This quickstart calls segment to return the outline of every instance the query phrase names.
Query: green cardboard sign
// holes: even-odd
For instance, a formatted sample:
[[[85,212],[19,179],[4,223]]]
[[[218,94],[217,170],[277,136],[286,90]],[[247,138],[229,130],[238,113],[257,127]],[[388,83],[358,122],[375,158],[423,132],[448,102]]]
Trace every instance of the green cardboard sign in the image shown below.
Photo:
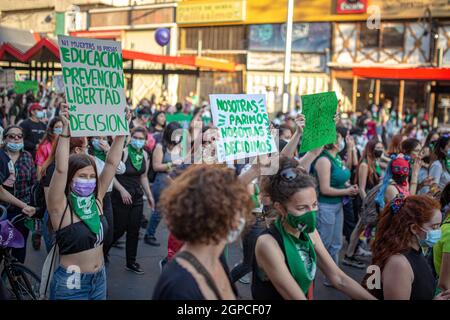
[[[338,104],[338,100],[335,92],[326,92],[317,94],[305,95],[301,97],[302,101],[302,113],[305,117],[305,128],[304,128],[300,150],[301,153],[307,152],[331,143],[336,142],[336,126],[334,120],[334,116],[336,112]]]
[[[14,89],[17,94],[25,94],[28,90],[32,90],[34,95],[37,95],[38,87],[38,82],[34,80],[27,80],[23,81],[14,81]]]

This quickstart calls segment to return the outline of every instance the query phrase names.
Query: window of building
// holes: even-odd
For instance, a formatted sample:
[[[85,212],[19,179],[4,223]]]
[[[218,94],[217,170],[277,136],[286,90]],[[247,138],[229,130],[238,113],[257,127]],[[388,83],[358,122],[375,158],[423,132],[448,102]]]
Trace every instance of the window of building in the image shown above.
[[[359,40],[362,48],[375,48],[379,46],[379,29],[370,29],[368,28],[366,23],[361,23],[360,27]]]
[[[404,34],[405,28],[403,24],[383,24],[382,33],[382,47],[387,48],[400,48],[404,46]]]

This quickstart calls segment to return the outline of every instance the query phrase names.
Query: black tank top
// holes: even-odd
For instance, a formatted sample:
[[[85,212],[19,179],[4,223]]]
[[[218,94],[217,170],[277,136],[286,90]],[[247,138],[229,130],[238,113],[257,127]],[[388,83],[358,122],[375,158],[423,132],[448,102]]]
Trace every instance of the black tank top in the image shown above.
[[[425,257],[421,251],[413,249],[410,249],[408,252],[403,254],[406,258],[410,264],[413,271],[414,276],[414,280],[412,284],[411,291],[410,300],[433,300],[435,291],[436,290],[437,282],[429,265]],[[382,295],[377,298],[383,298],[384,294],[380,294]]]
[[[125,163],[126,169],[124,174],[115,176],[121,185],[129,192],[131,196],[143,196],[143,191],[141,185],[140,179],[141,175],[145,173],[146,169],[146,162],[145,157],[140,170],[139,171],[132,165],[130,157],[128,157]]]
[[[109,226],[106,218],[103,214],[99,216],[101,221],[100,227],[100,231],[98,235],[94,234],[87,226],[86,224],[81,221],[73,223],[73,214],[70,208],[71,224],[55,232],[55,240],[58,245],[60,255],[67,255],[89,250],[102,245],[104,240],[104,236],[108,231]],[[67,210],[66,206],[65,212]]]
[[[285,299],[281,296],[272,283],[267,277],[266,275],[262,273],[262,269],[258,265],[255,256],[253,260],[254,262],[252,268],[252,287],[251,285],[252,296],[254,300],[283,300]],[[272,227],[262,232],[259,236],[266,234],[269,234],[276,240],[284,255],[286,265],[288,265],[287,258],[283,242],[283,238],[277,229],[273,225]]]

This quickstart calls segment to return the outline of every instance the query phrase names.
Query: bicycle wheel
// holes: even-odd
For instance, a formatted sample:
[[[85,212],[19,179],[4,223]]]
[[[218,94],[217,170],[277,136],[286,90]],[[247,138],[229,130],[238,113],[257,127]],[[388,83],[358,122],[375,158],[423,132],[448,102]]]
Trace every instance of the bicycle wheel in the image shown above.
[[[9,276],[6,269],[2,274],[2,280],[5,284],[5,288],[9,291],[11,298],[19,300],[37,300],[39,297],[40,281],[40,277],[38,276],[32,271],[23,265],[15,263],[11,265],[10,272]]]

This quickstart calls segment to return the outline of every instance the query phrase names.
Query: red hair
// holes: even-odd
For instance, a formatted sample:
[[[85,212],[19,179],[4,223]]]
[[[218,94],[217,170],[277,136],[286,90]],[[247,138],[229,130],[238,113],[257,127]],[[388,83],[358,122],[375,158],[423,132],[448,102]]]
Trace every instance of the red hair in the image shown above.
[[[397,134],[392,137],[387,153],[390,155],[395,154],[399,154],[401,151],[401,145],[404,135],[400,134]]]
[[[415,237],[410,228],[413,225],[421,226],[431,220],[435,210],[440,210],[441,207],[438,201],[426,195],[415,195],[406,198],[402,207],[395,214],[391,212],[390,205],[386,205],[379,218],[376,233],[375,240],[372,246],[372,251],[373,255],[372,264],[379,266],[382,271],[388,259],[393,255],[407,252],[411,247],[411,242]]]

